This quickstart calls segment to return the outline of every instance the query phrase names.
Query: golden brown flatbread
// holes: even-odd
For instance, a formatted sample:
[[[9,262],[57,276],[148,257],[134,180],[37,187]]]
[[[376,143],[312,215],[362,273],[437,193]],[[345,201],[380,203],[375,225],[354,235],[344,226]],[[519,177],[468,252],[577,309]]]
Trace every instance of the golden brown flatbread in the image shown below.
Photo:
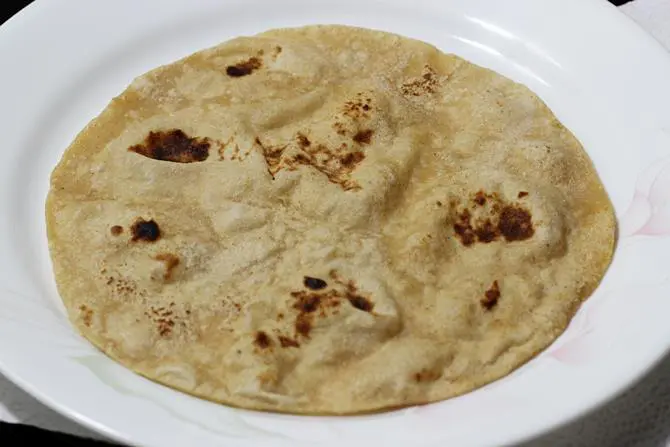
[[[312,26],[238,38],[141,76],[76,138],[53,173],[47,207],[48,233],[58,287],[75,327],[104,352],[146,377],[204,398],[246,408],[308,414],[350,414],[436,401],[463,393],[504,376],[537,354],[561,333],[582,301],[595,289],[610,262],[616,237],[613,208],[585,151],[540,99],[525,87],[421,42],[382,32],[337,26]]]

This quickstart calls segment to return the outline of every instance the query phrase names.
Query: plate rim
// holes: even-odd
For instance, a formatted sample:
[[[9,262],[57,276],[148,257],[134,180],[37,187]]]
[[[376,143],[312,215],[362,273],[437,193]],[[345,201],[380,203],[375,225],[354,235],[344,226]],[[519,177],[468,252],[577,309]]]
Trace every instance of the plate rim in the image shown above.
[[[28,382],[26,382],[6,368],[0,354],[0,372],[12,382],[44,404],[67,417],[99,433],[122,442],[132,442],[132,440],[120,437],[114,432],[83,415],[69,409],[63,408],[56,402],[52,402],[42,390],[36,389]],[[584,4],[588,3],[603,10],[611,9],[609,20],[616,20],[623,26],[627,27],[631,30],[635,29],[635,39],[641,42],[647,41],[644,45],[656,52],[659,57],[663,57],[670,68],[670,55],[657,40],[647,33],[636,23],[610,4],[600,0],[579,0]],[[594,402],[587,406],[578,414],[574,414],[555,425],[551,429],[562,427],[582,417],[614,399],[638,382],[664,358],[670,350],[670,342],[652,363],[648,365],[624,386],[614,393],[603,397],[600,401]],[[14,27],[18,27],[31,20],[33,15],[38,12],[38,8],[44,7],[45,1],[37,0],[19,12],[0,27],[0,41],[7,39]],[[532,439],[540,433],[545,433],[547,429],[542,429],[525,437],[519,438],[518,441]],[[579,3],[579,1],[572,0],[572,3]],[[560,0],[549,0],[555,2]]]

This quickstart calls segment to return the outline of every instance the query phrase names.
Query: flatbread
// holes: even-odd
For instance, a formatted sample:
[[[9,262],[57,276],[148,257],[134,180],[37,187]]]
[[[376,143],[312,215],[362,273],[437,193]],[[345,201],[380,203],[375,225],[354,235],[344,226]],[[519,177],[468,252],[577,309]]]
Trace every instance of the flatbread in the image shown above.
[[[467,392],[506,375],[537,354],[563,332],[581,302],[596,288],[611,260],[615,242],[615,218],[610,201],[583,147],[537,96],[520,84],[421,42],[383,32],[338,26],[311,26],[237,38],[139,77],[77,136],[54,171],[47,206],[48,236],[58,288],[76,329],[108,355],[150,379],[203,398],[245,408],[305,414],[351,414],[432,402]]]

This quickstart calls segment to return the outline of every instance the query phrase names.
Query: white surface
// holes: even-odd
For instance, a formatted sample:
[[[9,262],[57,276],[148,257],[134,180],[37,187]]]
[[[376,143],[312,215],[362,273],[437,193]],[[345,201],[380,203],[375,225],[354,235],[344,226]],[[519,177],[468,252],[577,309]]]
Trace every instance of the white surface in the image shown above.
[[[670,0],[636,0],[632,2],[624,5],[620,9],[635,21],[669,49],[670,47]]]
[[[623,387],[649,367],[670,345],[668,268],[670,249],[667,202],[660,186],[668,182],[666,157],[670,157],[670,120],[665,107],[670,101],[670,61],[654,43],[599,0],[507,0],[503,6],[495,0],[453,0],[448,6],[426,0],[403,1],[385,0],[385,8],[373,8],[369,1],[229,1],[201,0],[197,9],[180,0],[111,1],[103,3],[78,0],[40,2],[0,30],[0,50],[6,82],[0,84],[4,157],[0,172],[0,368],[44,400],[76,418],[111,435],[149,445],[220,445],[224,438],[228,445],[361,445],[489,445],[518,440],[576,416]],[[559,342],[517,373],[480,391],[439,404],[384,415],[349,419],[304,419],[231,410],[184,396],[143,380],[106,359],[71,332],[53,289],[43,235],[43,201],[48,173],[75,133],[138,73],[234,35],[313,21],[349,23],[382,28],[427,40],[525,83],[540,94],[584,143],[600,171],[622,222],[623,238],[610,274]],[[599,411],[539,440],[537,444],[603,445],[664,444],[670,424],[654,424],[648,414],[670,417],[670,386],[663,385],[670,372],[668,360],[638,387]],[[0,385],[0,399],[9,410],[0,414],[6,418],[85,434],[10,386]],[[667,7],[667,2],[639,0],[624,10],[640,21],[651,18],[653,23],[663,12],[647,13],[644,6]]]

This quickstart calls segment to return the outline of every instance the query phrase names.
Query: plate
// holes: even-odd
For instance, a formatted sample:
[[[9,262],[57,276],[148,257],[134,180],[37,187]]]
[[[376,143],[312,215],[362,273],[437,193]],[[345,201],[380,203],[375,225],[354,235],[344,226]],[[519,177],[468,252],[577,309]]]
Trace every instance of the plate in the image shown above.
[[[196,0],[111,0],[38,1],[0,28],[0,128],[3,136],[0,169],[0,371],[48,406],[109,437],[130,444],[149,446],[360,446],[372,444],[388,446],[500,445],[519,442],[570,421],[617,395],[655,365],[670,348],[670,270],[670,115],[666,112],[670,99],[670,58],[660,45],[603,0],[455,0],[436,2],[429,0]],[[620,237],[613,263],[600,287],[581,309],[564,335],[535,359],[506,378],[466,395],[435,404],[375,415],[337,418],[289,416],[238,410],[196,399],[143,379],[105,357],[72,330],[54,287],[45,234],[44,205],[50,172],[76,133],[136,76],[148,70],[233,37],[273,28],[316,23],[338,23],[381,29],[424,40],[523,83],[539,94],[582,142],[592,158],[617,210]]]

